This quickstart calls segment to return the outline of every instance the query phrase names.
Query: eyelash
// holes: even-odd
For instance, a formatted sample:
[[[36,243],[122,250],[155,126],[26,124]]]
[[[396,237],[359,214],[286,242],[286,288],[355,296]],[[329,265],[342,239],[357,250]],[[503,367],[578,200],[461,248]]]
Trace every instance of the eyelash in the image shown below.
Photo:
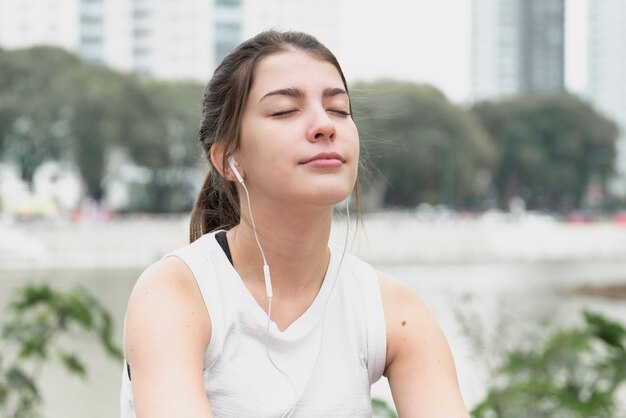
[[[270,115],[273,117],[277,117],[286,116],[296,111],[297,110],[288,110],[286,111],[277,112]],[[351,116],[351,113],[346,111],[334,109],[330,109],[329,111],[333,112],[339,115],[347,117],[347,116]]]
[[[276,117],[285,116],[294,112],[296,111],[294,110],[289,110],[287,111],[282,111],[271,114],[272,117]]]

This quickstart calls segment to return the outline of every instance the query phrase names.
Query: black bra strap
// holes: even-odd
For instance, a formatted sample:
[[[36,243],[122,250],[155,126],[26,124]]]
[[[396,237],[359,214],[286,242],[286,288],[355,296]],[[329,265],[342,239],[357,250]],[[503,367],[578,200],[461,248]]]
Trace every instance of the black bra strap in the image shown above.
[[[226,231],[221,231],[215,234],[215,238],[223,250],[229,261],[230,261],[231,265],[234,265],[233,261],[226,235]]]

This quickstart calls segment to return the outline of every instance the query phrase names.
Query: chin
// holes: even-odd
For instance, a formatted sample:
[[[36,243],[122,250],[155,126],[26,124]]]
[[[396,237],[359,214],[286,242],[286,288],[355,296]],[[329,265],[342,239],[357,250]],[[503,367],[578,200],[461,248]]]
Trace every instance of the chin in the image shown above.
[[[306,194],[302,199],[302,202],[309,203],[314,206],[325,207],[331,207],[347,199],[352,194],[353,187],[347,187],[324,187]]]

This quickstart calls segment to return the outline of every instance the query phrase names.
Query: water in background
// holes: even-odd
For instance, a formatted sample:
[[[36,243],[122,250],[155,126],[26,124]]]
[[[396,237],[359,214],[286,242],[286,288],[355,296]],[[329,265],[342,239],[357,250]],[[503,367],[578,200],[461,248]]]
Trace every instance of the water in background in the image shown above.
[[[414,265],[408,264],[381,265],[377,267],[405,282],[419,294],[431,309],[446,334],[456,361],[461,388],[467,404],[471,406],[481,399],[489,376],[485,359],[494,357],[493,353],[520,342],[520,336],[533,332],[534,326],[547,318],[554,324],[572,323],[579,320],[579,312],[582,307],[596,309],[614,318],[626,320],[626,301],[610,301],[574,295],[568,290],[578,285],[593,283],[611,283],[624,278],[626,262],[548,264],[539,265],[523,264]],[[88,361],[89,374],[86,380],[69,377],[60,368],[52,367],[44,369],[42,382],[45,401],[44,417],[53,418],[109,418],[119,415],[118,406],[121,365],[107,358],[92,341],[71,341],[72,346]],[[96,294],[111,311],[115,319],[117,340],[121,343],[121,327],[127,298],[140,269],[115,270],[74,270],[2,272],[0,283],[0,303],[4,304],[10,290],[29,281],[51,281],[63,289],[80,283]],[[476,357],[473,345],[460,324],[465,322],[471,323],[474,334],[482,334],[489,350]],[[374,386],[372,395],[390,399],[389,389],[384,380]]]

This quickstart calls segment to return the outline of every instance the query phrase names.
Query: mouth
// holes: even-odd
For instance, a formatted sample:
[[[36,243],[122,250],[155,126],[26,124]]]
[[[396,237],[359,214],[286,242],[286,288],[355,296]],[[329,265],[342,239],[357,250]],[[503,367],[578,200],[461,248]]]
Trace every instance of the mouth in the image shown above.
[[[324,152],[316,155],[299,163],[301,164],[318,163],[316,164],[325,163],[342,164],[346,162],[341,155],[337,153],[333,152]]]

